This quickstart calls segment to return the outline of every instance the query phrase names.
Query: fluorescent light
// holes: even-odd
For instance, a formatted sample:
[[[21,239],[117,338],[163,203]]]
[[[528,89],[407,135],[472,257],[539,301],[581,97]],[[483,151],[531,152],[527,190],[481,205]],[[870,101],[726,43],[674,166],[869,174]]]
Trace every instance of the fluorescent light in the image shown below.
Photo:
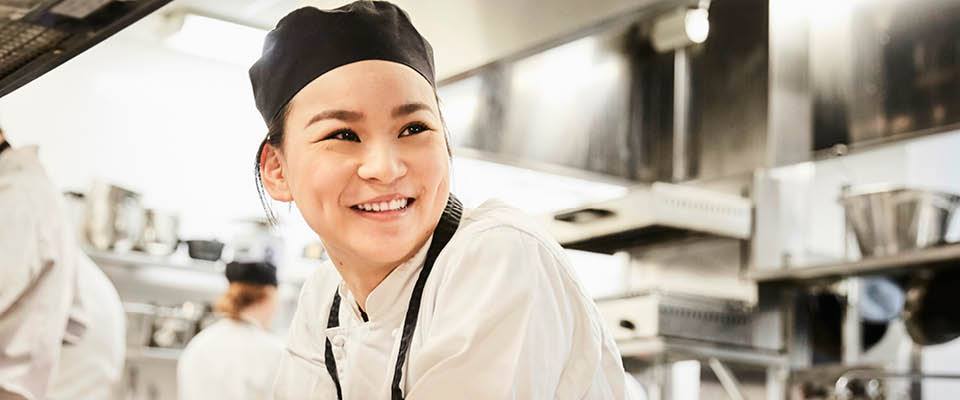
[[[703,8],[694,9],[681,9],[658,18],[654,24],[651,35],[652,44],[658,52],[674,51],[695,44],[703,43],[707,39],[709,32],[709,12]]]
[[[684,18],[686,34],[690,41],[697,44],[702,43],[707,39],[709,32],[709,16],[707,10],[703,9],[693,9],[687,11]]]
[[[194,14],[185,14],[180,29],[166,40],[166,44],[172,48],[186,53],[234,64],[249,65],[259,58],[267,31],[227,21]]]

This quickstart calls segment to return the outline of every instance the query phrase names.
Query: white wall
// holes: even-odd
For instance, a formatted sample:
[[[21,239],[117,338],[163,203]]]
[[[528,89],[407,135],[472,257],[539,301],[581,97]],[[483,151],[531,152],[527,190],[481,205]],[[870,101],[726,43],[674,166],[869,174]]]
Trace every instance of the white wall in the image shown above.
[[[152,43],[139,41],[129,35],[120,34],[0,100],[0,120],[12,142],[18,145],[37,144],[41,146],[41,158],[55,182],[62,187],[85,189],[94,178],[101,178],[143,192],[147,205],[183,212],[188,220],[258,215],[259,207],[252,177],[254,152],[266,129],[254,107],[249,83],[244,69],[174,52]]]

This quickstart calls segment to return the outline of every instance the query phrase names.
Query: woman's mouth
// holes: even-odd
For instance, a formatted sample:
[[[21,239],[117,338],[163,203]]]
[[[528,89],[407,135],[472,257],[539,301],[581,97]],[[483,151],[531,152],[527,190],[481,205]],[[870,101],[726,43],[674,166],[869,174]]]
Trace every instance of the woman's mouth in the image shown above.
[[[416,198],[400,197],[387,201],[374,201],[355,205],[350,207],[352,209],[362,214],[372,216],[377,215],[388,216],[401,214],[415,202]]]

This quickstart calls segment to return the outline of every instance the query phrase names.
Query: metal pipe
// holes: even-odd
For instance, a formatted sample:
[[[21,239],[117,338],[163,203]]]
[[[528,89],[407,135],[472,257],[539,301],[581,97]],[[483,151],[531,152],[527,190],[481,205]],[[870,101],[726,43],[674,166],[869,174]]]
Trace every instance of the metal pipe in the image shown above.
[[[846,294],[846,304],[842,322],[842,359],[845,364],[855,364],[860,358],[863,351],[861,325],[861,321],[859,308],[861,283],[859,278],[848,278],[844,283],[844,287]]]
[[[835,393],[838,399],[844,399],[850,396],[849,384],[857,378],[888,379],[907,379],[915,382],[926,379],[960,380],[960,374],[932,373],[926,373],[910,371],[906,372],[889,372],[866,369],[855,369],[846,372],[838,378],[835,384]],[[912,396],[911,392],[911,398],[917,398]]]
[[[746,400],[740,388],[740,384],[732,372],[717,358],[709,358],[708,363],[711,368],[718,379],[721,385],[731,400]]]
[[[674,85],[673,125],[672,162],[672,178],[673,182],[679,182],[687,179],[689,175],[688,170],[688,150],[689,132],[688,127],[690,95],[690,69],[687,51],[685,47],[674,50]]]

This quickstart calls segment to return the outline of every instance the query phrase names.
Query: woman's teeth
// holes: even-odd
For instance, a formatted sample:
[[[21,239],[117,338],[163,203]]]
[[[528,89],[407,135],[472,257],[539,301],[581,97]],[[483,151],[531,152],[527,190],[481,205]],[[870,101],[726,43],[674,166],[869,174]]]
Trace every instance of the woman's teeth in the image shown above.
[[[395,211],[405,208],[408,204],[408,199],[404,198],[400,199],[396,199],[388,202],[369,203],[353,206],[353,208],[364,211],[373,212]]]

